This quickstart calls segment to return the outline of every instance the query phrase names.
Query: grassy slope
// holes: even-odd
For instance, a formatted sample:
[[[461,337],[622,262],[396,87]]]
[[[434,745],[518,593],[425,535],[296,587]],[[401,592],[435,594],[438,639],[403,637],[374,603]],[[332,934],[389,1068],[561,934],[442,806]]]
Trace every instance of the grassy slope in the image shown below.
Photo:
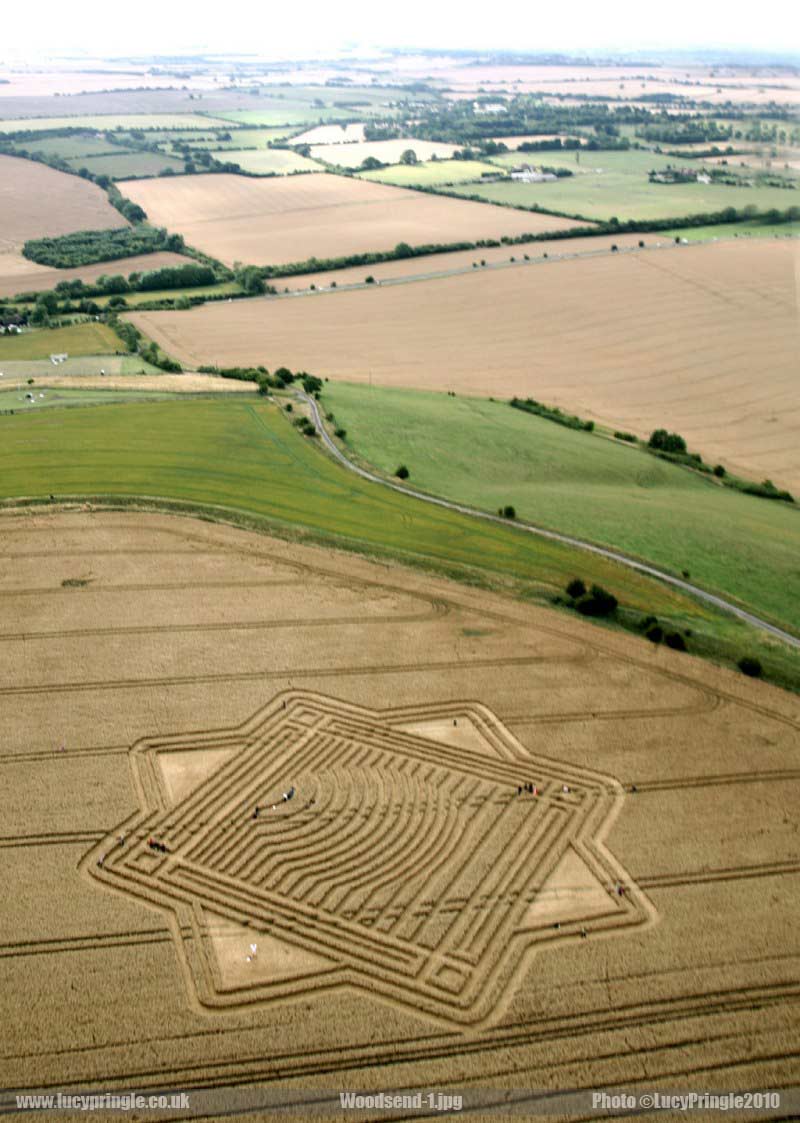
[[[360,178],[392,185],[401,186],[417,185],[432,186],[479,180],[484,172],[491,173],[497,170],[486,162],[449,160],[423,162],[413,165],[398,164],[374,171],[359,173]]]
[[[170,392],[125,390],[86,390],[74,389],[28,387],[18,390],[0,390],[0,410],[30,410],[37,413],[42,408],[85,405],[106,405],[112,402],[124,402],[148,400],[174,399],[177,395]],[[35,394],[34,404],[29,404],[24,395],[29,391]]]
[[[347,431],[347,441],[361,457],[389,473],[405,462],[416,487],[490,510],[511,503],[523,519],[620,549],[677,573],[686,568],[697,583],[736,598],[759,613],[800,630],[800,511],[722,488],[697,475],[601,436],[577,432],[513,409],[505,403],[402,390],[373,389],[337,383],[326,386],[323,402]]]
[[[647,173],[651,169],[659,170],[682,161],[648,152],[580,152],[580,164],[576,163],[575,153],[551,152],[503,155],[491,161],[506,168],[522,162],[566,167],[576,174],[552,183],[528,184],[513,182],[463,186],[453,190],[466,195],[478,193],[489,201],[524,206],[538,205],[548,209],[600,219],[654,219],[717,211],[729,206],[740,208],[750,205],[763,209],[775,207],[781,209],[800,204],[800,191],[777,188],[755,188],[693,183],[676,185],[648,183]],[[687,166],[701,170],[700,163],[686,161]]]
[[[46,359],[52,354],[66,353],[70,356],[112,354],[124,347],[112,330],[103,323],[87,322],[53,329],[33,329],[18,335],[0,337],[0,360],[25,360]]]
[[[262,403],[184,401],[113,409],[77,410],[0,418],[0,497],[79,494],[150,495],[225,506],[358,539],[375,546],[420,553],[441,561],[480,566],[519,579],[560,587],[575,569],[573,552],[556,544],[540,543],[509,528],[488,526],[398,495],[354,477],[321,453],[312,440],[301,438],[276,407]],[[654,588],[651,582],[632,576],[632,598],[646,608],[656,596],[664,611],[706,613],[678,594]],[[616,566],[597,558],[591,575],[619,587],[629,578]]]
[[[800,682],[800,657],[749,628],[655,582],[599,558],[529,536],[510,527],[487,524],[413,500],[357,478],[322,453],[314,441],[300,436],[276,407],[260,402],[195,400],[41,412],[0,416],[0,498],[90,495],[169,498],[188,504],[212,505],[267,519],[267,527],[299,529],[371,554],[400,557],[458,577],[498,584],[529,596],[547,596],[577,572],[612,589],[627,605],[693,629],[692,649],[735,661],[745,650],[759,655],[776,681],[797,686]]]

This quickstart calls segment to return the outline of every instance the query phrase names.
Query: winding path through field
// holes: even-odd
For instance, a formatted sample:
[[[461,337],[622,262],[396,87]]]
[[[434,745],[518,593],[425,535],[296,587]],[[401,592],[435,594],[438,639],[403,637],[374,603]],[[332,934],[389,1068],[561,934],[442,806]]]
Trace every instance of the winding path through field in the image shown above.
[[[800,649],[800,638],[770,623],[727,600],[658,568],[636,560],[622,553],[562,533],[526,523],[515,522],[511,524],[521,531],[596,554],[673,586],[781,640],[794,648]],[[359,466],[349,459],[335,443],[326,430],[316,400],[297,390],[297,397],[309,405],[315,426],[327,449],[342,465],[365,479],[396,491],[459,513],[508,526],[509,520],[469,506],[431,495],[392,481]]]

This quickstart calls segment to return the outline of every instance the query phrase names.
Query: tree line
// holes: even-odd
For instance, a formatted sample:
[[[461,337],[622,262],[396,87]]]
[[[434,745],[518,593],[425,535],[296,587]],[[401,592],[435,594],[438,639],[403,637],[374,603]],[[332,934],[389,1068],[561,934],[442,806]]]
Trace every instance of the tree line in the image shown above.
[[[81,231],[59,236],[31,239],[25,242],[22,250],[23,256],[36,263],[56,268],[72,268],[90,264],[158,252],[170,251],[181,254],[186,249],[183,237],[178,234],[169,234],[164,228],[137,225],[113,229]]]

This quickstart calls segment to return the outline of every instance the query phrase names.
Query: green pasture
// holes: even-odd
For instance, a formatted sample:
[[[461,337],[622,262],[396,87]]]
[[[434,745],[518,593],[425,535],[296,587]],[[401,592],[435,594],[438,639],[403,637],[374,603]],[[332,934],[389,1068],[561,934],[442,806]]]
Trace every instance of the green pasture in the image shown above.
[[[97,131],[140,129],[146,130],[157,129],[202,129],[219,128],[223,123],[217,118],[211,118],[197,114],[164,113],[160,114],[112,114],[0,119],[0,133],[11,133],[19,131],[42,130],[54,130],[72,127],[99,130]]]
[[[131,308],[154,301],[171,299],[177,300],[184,296],[189,297],[218,297],[222,295],[235,295],[241,293],[241,288],[234,280],[211,286],[199,286],[193,288],[135,292],[130,292],[123,294],[127,307]],[[112,294],[108,296],[99,296],[90,298],[100,307],[105,307],[112,298]]]
[[[359,173],[360,178],[398,186],[438,186],[479,180],[484,173],[497,175],[498,169],[491,164],[480,161],[441,160],[422,162],[412,165],[397,164],[381,169]]]
[[[789,505],[748,496],[605,436],[576,431],[512,408],[506,403],[429,393],[332,383],[326,385],[322,402],[348,434],[346,440],[360,458],[389,474],[401,463],[408,466],[414,487],[492,512],[510,503],[519,518],[626,552],[678,575],[686,569],[695,583],[736,600],[762,615],[800,632],[800,512]]]
[[[215,115],[216,122],[221,119],[245,126],[270,126],[308,124],[379,115],[387,115],[397,112],[389,108],[391,103],[409,96],[405,91],[376,87],[347,87],[293,86],[289,87],[262,87],[260,95],[253,97],[253,109],[223,111]],[[416,100],[427,96],[414,94]]]
[[[520,581],[559,587],[574,573],[575,552],[556,543],[539,542],[510,528],[486,524],[413,500],[355,477],[323,453],[313,439],[301,437],[275,404],[227,399],[223,402],[200,400],[134,405],[121,409],[75,410],[0,418],[0,497],[93,494],[160,497],[245,512],[337,536],[376,550],[418,555],[442,566],[454,564],[486,570]],[[581,558],[581,566],[590,576],[624,592],[629,602],[680,616],[707,616],[707,610],[681,595],[600,559]]]
[[[14,360],[2,359],[0,366],[4,381],[12,383],[33,378],[37,384],[41,381],[45,383],[50,376],[56,374],[60,377],[67,376],[97,376],[104,372],[109,376],[135,376],[140,374],[163,375],[163,371],[144,360],[140,355],[127,354],[116,354],[73,356],[54,367],[48,357],[34,360]]]
[[[324,170],[320,163],[302,156],[290,149],[265,149],[223,150],[213,152],[214,157],[222,162],[230,161],[237,164],[245,171],[258,175],[278,174],[283,175],[301,171],[318,172]]]
[[[40,153],[65,159],[71,159],[77,157],[89,157],[123,153],[125,149],[93,134],[75,136],[49,137],[38,140],[19,141],[15,146],[32,154]]]
[[[644,613],[652,612],[680,627],[691,628],[693,649],[734,661],[744,650],[757,654],[776,680],[795,686],[800,680],[800,659],[792,652],[764,639],[759,633],[680,593],[614,563],[559,544],[536,539],[511,526],[490,524],[407,497],[358,478],[323,453],[314,439],[302,437],[276,405],[261,401],[244,402],[232,397],[220,402],[203,399],[149,403],[104,408],[24,411],[0,416],[0,499],[84,496],[169,500],[188,512],[212,508],[239,523],[341,545],[375,557],[395,557],[466,581],[503,588],[528,597],[548,598],[576,573],[613,591],[625,605]]]
[[[661,239],[679,237],[688,241],[705,241],[719,239],[765,237],[797,237],[800,233],[800,222],[776,224],[753,222],[738,223],[684,228],[658,232],[654,237]]]
[[[213,133],[205,134],[195,138],[190,131],[165,135],[164,139],[173,145],[177,142],[184,141],[196,149],[225,151],[231,149],[255,148],[266,149],[271,141],[282,140],[292,136],[297,130],[290,126],[270,128],[248,128],[235,126],[230,122],[220,122],[219,132],[230,132],[231,140],[221,141]]]
[[[184,160],[164,154],[145,151],[117,152],[111,155],[88,157],[74,157],[67,161],[76,172],[85,167],[92,175],[106,175],[116,180],[157,176],[168,168],[177,173],[183,173],[185,166]]]
[[[72,356],[110,354],[123,349],[121,341],[107,325],[92,321],[62,327],[31,329],[17,335],[0,336],[0,362],[7,360],[25,360],[48,359],[51,354],[67,353]]]
[[[49,388],[43,383],[41,387],[35,384],[30,387],[26,385],[18,390],[0,388],[0,411],[17,410],[37,412],[44,408],[101,405],[124,402],[140,402],[144,400],[155,400],[174,399],[181,396],[176,392],[123,390],[92,390]],[[26,398],[26,393],[31,393],[35,396],[32,402]]]
[[[601,151],[511,153],[492,158],[490,162],[506,170],[525,162],[539,166],[564,167],[573,171],[573,176],[546,183],[506,182],[464,185],[453,189],[459,194],[478,195],[487,201],[522,207],[539,207],[591,219],[648,220],[719,211],[727,207],[741,209],[751,205],[762,210],[800,205],[800,189],[736,186],[697,183],[675,184],[649,183],[647,172],[677,165],[702,170],[702,164],[642,151],[611,152]]]

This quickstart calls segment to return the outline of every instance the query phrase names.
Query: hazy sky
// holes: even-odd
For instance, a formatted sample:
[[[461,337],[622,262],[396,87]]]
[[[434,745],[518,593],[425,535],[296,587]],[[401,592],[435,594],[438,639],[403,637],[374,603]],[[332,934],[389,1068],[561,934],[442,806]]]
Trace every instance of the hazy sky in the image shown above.
[[[211,3],[204,0],[140,0],[117,6],[105,0],[40,0],[35,4],[13,2],[4,13],[0,61],[24,57],[38,48],[82,48],[90,53],[99,51],[160,53],[197,48],[298,56],[331,54],[347,44],[533,50],[592,48],[626,50],[691,47],[777,49],[783,53],[800,52],[800,6],[790,0],[761,0],[746,13],[725,0],[673,0],[665,5],[646,0],[573,0],[566,2],[519,0],[442,2],[438,0],[403,0],[400,4],[377,0],[306,0]]]

